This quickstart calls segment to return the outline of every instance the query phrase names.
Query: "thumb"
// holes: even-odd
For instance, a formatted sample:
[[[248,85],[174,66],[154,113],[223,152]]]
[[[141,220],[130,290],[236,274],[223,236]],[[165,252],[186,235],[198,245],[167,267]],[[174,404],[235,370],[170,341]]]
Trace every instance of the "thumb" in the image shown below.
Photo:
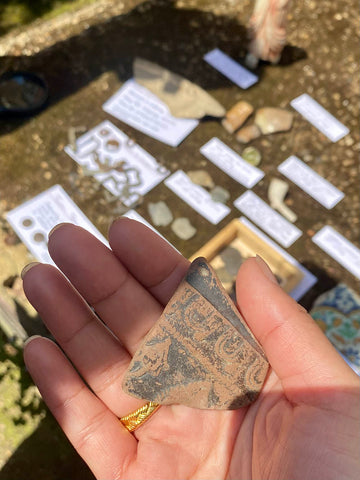
[[[262,346],[274,371],[280,380],[285,391],[307,391],[322,387],[331,389],[343,386],[358,388],[359,379],[338,353],[308,313],[296,302],[281,289],[268,266],[259,256],[247,260],[240,268],[237,279],[237,300],[240,311],[254,334]]]

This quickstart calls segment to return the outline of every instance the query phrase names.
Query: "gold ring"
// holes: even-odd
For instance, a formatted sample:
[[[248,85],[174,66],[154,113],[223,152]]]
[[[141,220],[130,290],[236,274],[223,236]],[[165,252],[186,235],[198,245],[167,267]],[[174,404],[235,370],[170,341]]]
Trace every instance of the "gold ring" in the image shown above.
[[[134,431],[147,421],[160,406],[160,405],[154,402],[148,402],[148,403],[129,414],[120,418],[121,422],[130,433]]]

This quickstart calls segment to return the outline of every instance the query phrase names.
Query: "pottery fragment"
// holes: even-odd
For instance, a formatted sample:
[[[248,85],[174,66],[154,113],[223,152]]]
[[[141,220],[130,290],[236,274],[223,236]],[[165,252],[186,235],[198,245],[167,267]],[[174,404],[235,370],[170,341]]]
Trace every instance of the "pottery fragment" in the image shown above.
[[[176,219],[175,219],[171,226],[172,231],[181,239],[184,240],[188,240],[193,237],[196,233],[197,231],[195,227],[191,224],[188,218],[184,217],[180,217]]]
[[[145,87],[153,93],[168,106],[170,111],[173,116],[183,118],[192,118],[199,119],[205,116],[222,117],[226,114],[223,106],[203,89],[197,85],[182,77],[156,64],[140,58],[136,58],[133,64],[134,77],[137,83]]]
[[[151,201],[148,205],[148,211],[152,221],[153,225],[158,226],[167,226],[173,221],[173,217],[172,213],[166,203],[162,201],[160,201],[152,204]]]
[[[283,109],[270,107],[265,107],[257,110],[255,117],[255,123],[259,128],[264,135],[274,133],[287,131],[291,129],[294,117],[293,113]]]
[[[132,396],[164,405],[179,404],[202,409],[232,410],[248,405],[256,399],[261,389],[268,370],[268,362],[262,349],[222,286],[214,271],[204,258],[197,258],[192,264],[158,321],[146,336],[135,354],[125,375],[123,383],[123,390]]]
[[[226,270],[234,277],[236,276],[240,267],[244,260],[239,251],[235,248],[231,246],[228,246],[220,252],[220,256],[224,263]]]
[[[210,192],[211,198],[214,202],[218,202],[221,203],[226,204],[230,197],[230,193],[224,188],[220,186],[215,186]]]
[[[261,132],[258,126],[254,124],[243,127],[236,134],[236,140],[240,142],[241,143],[246,144],[255,139],[261,136]]]
[[[233,106],[226,114],[225,118],[222,120],[222,124],[225,129],[230,133],[232,133],[242,126],[250,115],[253,113],[254,109],[251,104],[245,101],[240,101]]]

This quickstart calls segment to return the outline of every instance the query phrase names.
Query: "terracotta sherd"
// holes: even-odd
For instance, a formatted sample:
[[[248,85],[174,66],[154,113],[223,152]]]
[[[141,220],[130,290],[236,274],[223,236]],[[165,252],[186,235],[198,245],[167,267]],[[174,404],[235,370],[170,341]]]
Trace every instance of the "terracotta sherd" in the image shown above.
[[[248,102],[244,101],[240,101],[233,106],[226,114],[225,118],[222,120],[222,124],[225,129],[230,133],[232,133],[242,126],[251,114],[253,113],[254,109]]]
[[[240,142],[241,143],[246,144],[250,142],[252,140],[256,139],[260,137],[261,133],[260,129],[254,124],[243,127],[236,133],[236,140]]]
[[[203,258],[198,258],[191,265],[188,272],[155,325],[150,331],[135,354],[124,378],[123,390],[132,396],[164,405],[179,404],[202,409],[235,409],[247,405],[256,399],[262,387],[268,368],[268,364],[265,354],[220,283],[213,270]]]
[[[292,112],[282,109],[269,107],[265,107],[257,110],[255,117],[255,123],[259,128],[264,135],[274,133],[287,131],[291,129],[293,121],[294,116]]]

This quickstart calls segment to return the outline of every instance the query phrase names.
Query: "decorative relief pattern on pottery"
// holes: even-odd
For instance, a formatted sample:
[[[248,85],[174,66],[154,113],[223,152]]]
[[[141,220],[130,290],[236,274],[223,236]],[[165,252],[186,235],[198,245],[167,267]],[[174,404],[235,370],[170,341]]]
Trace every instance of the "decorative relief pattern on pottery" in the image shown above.
[[[250,403],[257,397],[267,372],[268,364],[264,356],[256,350],[219,311],[191,285],[187,282],[185,278],[165,309],[163,314],[144,340],[134,357],[124,380],[124,390],[131,395],[164,405],[181,404],[196,408],[211,409],[235,409]],[[204,273],[199,265],[199,274]],[[211,286],[216,278],[214,273]]]

